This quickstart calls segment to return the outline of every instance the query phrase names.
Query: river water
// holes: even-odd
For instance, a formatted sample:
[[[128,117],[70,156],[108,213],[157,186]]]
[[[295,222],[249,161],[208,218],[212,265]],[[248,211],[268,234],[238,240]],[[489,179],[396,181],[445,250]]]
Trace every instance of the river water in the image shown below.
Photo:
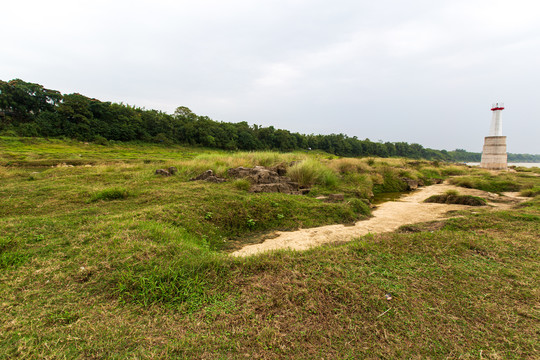
[[[508,163],[508,166],[527,167],[527,168],[536,167],[540,167],[540,163]],[[481,164],[477,162],[468,162],[467,165],[474,166],[478,166]]]

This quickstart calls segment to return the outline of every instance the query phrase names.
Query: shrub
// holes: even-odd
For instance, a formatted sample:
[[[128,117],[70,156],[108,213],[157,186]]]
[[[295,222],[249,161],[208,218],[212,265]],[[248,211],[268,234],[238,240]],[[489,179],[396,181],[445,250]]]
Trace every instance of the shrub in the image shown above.
[[[94,138],[94,143],[100,145],[106,146],[109,145],[109,141],[104,137],[100,135],[96,135]]]

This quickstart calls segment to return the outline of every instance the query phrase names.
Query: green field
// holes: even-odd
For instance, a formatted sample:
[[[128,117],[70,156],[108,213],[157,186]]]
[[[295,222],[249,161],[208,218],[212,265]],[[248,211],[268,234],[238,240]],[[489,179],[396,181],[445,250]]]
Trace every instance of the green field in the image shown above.
[[[320,152],[228,152],[197,148],[137,143],[110,143],[106,146],[83,142],[34,138],[0,137],[0,359],[96,359],[199,358],[203,359],[300,358],[389,358],[535,359],[539,357],[539,290],[540,178],[536,169],[496,175],[464,166],[405,159],[341,158]],[[368,235],[345,244],[334,244],[303,252],[283,251],[246,258],[232,258],[228,253],[246,244],[258,242],[269,232],[339,223],[348,224],[370,216],[367,204],[374,194],[404,190],[403,177],[422,180],[426,184],[451,176],[455,184],[494,192],[520,191],[531,199],[512,210],[495,212],[480,206],[449,220],[406,227],[396,233]],[[301,161],[290,175],[313,187],[308,196],[249,193],[244,179],[217,184],[187,180],[210,168],[223,177],[229,167],[285,164]],[[335,203],[320,202],[315,196],[342,193],[346,201]],[[179,173],[169,177],[155,176],[155,169],[177,166]]]

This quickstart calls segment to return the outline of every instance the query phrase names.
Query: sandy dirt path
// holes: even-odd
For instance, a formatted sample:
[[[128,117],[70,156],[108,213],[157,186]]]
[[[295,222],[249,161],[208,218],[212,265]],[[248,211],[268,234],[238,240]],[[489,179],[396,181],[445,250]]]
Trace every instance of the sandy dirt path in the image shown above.
[[[348,241],[360,236],[370,233],[378,233],[394,231],[403,225],[429,221],[446,218],[449,211],[466,209],[471,207],[464,205],[451,205],[422,202],[432,195],[441,194],[448,190],[453,189],[462,194],[481,196],[487,199],[490,207],[507,208],[523,200],[513,193],[507,193],[501,196],[484,192],[479,190],[459,188],[449,184],[438,184],[422,188],[395,201],[391,201],[381,204],[373,212],[373,217],[359,222],[352,226],[338,225],[331,225],[288,232],[276,232],[276,236],[261,243],[246,246],[232,253],[233,256],[247,256],[273,250],[289,248],[299,250],[303,250],[326,243]],[[489,202],[496,199],[497,203]]]

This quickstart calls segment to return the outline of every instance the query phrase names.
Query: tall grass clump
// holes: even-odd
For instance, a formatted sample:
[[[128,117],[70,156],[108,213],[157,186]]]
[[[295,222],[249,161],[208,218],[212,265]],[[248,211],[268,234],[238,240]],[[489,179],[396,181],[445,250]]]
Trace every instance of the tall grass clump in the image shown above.
[[[374,179],[373,181],[375,184],[373,190],[374,193],[395,192],[399,192],[406,191],[407,187],[406,183],[399,178],[399,174],[391,167],[386,167],[382,168],[382,182],[378,179]]]
[[[344,192],[359,198],[367,199],[373,197],[373,181],[370,175],[366,174],[353,173],[349,173],[342,176],[342,187]]]
[[[96,193],[91,197],[90,202],[95,202],[100,200],[107,201],[124,199],[128,197],[129,196],[129,192],[124,188],[108,188],[110,189],[105,189]]]
[[[439,169],[435,167],[424,167],[426,168],[421,168],[419,171],[421,175],[419,176],[424,180],[430,182],[434,179],[443,179],[443,175],[441,173],[440,169]]]
[[[467,168],[463,167],[453,166],[449,166],[442,169],[442,174],[446,176],[450,176],[463,175],[467,173]]]
[[[540,195],[540,186],[536,186],[534,187],[525,189],[520,192],[521,197],[522,196],[529,197],[534,197]]]
[[[327,167],[317,160],[309,159],[295,164],[288,169],[287,174],[292,180],[298,182],[300,185],[309,186],[317,184],[327,187],[335,187],[338,181],[337,174],[331,169]]]
[[[362,173],[366,173],[371,170],[370,166],[366,164],[366,162],[360,159],[350,158],[343,158],[339,159],[333,160],[327,165],[333,169],[340,174]]]

